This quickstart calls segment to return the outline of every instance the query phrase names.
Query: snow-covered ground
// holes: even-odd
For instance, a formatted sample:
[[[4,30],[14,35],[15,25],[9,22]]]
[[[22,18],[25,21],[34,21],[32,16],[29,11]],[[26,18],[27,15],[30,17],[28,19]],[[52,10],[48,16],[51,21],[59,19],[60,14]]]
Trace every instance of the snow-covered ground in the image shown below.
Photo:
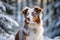
[[[0,40],[14,40],[15,39],[13,35],[10,35],[6,33],[4,34],[0,34]]]
[[[18,23],[14,20],[6,15],[0,14],[0,40],[14,40],[15,39],[15,35],[18,31],[20,28]]]
[[[19,29],[20,28],[18,23],[14,20],[6,15],[0,14],[0,29],[1,27],[4,31],[5,29],[5,32],[12,34],[18,31]]]
[[[60,40],[60,37],[56,37],[53,39],[52,39],[48,37],[44,36],[44,40]]]

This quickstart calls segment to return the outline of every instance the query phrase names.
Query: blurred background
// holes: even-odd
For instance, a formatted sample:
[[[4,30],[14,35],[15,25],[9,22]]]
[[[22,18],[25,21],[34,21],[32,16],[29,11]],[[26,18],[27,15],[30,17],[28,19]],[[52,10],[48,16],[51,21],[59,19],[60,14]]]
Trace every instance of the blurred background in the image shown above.
[[[59,40],[60,40],[60,39],[59,35],[60,37],[60,0],[0,0],[0,14],[3,14],[0,16],[5,15],[11,17],[11,19],[15,20],[20,26],[19,25],[20,29],[23,25],[23,17],[22,12],[21,12],[23,8],[27,6],[31,8],[35,6],[36,5],[42,8],[43,10],[43,19],[42,17],[43,21],[44,26],[43,24],[44,28],[44,38],[46,35],[47,39],[46,37],[47,40],[50,39],[54,39],[54,40],[56,39],[54,38],[58,38],[57,40],[59,39]],[[1,29],[5,29],[3,28],[1,28]],[[1,19],[0,18],[0,20],[1,20]],[[6,20],[6,22],[7,22],[7,21]],[[0,25],[1,25],[1,24],[0,23]],[[5,28],[6,29],[6,26]],[[8,29],[7,28],[7,30],[8,30]],[[0,29],[0,31],[1,31],[1,30]]]

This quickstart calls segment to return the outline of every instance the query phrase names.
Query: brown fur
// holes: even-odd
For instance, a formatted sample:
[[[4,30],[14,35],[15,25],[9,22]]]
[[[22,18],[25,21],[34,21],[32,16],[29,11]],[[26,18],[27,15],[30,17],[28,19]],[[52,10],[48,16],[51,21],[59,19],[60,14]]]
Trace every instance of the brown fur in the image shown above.
[[[28,10],[28,9],[27,7],[25,10],[22,10],[22,14],[24,14],[25,18]]]
[[[39,25],[40,21],[40,18],[38,17],[33,17],[33,21],[38,23]]]
[[[38,13],[42,12],[44,10],[40,8],[41,7],[35,6],[34,7],[35,11]]]
[[[15,37],[15,40],[19,40],[19,32],[18,32]]]
[[[27,36],[23,31],[23,39],[21,40],[26,40],[26,36]]]

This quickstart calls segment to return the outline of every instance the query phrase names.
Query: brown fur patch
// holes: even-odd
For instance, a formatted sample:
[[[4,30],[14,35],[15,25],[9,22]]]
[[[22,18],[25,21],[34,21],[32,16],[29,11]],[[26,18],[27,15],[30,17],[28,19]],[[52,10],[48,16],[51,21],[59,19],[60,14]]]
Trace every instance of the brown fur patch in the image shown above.
[[[28,10],[28,8],[27,6],[25,10],[25,7],[22,11],[22,14],[24,14],[25,18]]]
[[[44,10],[40,8],[41,7],[35,6],[34,7],[35,11],[38,13],[42,12]]]
[[[19,34],[20,30],[15,36],[15,40],[19,40]]]
[[[38,23],[39,25],[40,21],[40,18],[38,17],[33,17],[33,21]]]

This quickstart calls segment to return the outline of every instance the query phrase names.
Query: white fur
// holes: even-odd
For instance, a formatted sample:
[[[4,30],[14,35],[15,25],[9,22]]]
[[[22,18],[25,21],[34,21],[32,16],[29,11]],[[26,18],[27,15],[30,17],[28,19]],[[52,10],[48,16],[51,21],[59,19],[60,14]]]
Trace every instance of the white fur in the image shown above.
[[[26,40],[43,40],[43,31],[44,31],[43,27],[35,23],[33,23],[29,24],[30,31],[30,34],[31,35],[27,36]],[[33,29],[35,28],[36,30],[36,34]]]
[[[32,12],[34,12],[34,9],[32,7],[30,10],[30,7],[27,13],[29,13],[27,16],[27,18],[30,18],[30,22],[33,22],[33,20],[32,17],[33,19]]]

